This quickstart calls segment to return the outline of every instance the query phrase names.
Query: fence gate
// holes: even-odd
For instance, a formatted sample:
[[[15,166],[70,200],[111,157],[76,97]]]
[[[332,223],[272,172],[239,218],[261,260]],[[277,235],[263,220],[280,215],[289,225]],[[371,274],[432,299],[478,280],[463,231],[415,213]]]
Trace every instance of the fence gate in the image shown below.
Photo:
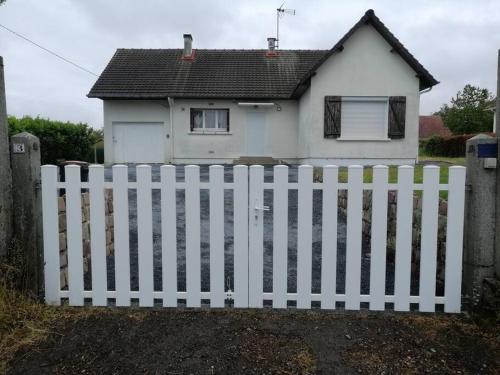
[[[312,166],[299,166],[297,181],[290,182],[288,166],[274,166],[270,182],[264,180],[265,169],[261,166],[235,166],[226,172],[232,175],[232,181],[226,183],[224,166],[209,166],[209,181],[200,180],[200,166],[177,167],[166,165],[160,167],[159,181],[152,181],[152,166],[137,165],[135,181],[129,181],[128,166],[118,165],[112,166],[112,181],[105,180],[105,167],[96,165],[89,168],[89,182],[80,180],[80,166],[65,166],[65,182],[58,182],[58,167],[47,165],[42,167],[43,223],[45,270],[45,299],[48,304],[59,304],[67,298],[70,305],[81,306],[87,299],[93,306],[129,306],[137,300],[140,307],[161,303],[166,307],[176,307],[183,299],[187,307],[200,307],[203,300],[209,300],[211,307],[261,308],[270,300],[273,308],[285,308],[292,305],[305,310],[317,305],[324,309],[344,308],[355,311],[366,305],[370,310],[384,310],[388,305],[399,311],[409,311],[411,304],[418,304],[418,311],[436,311],[436,305],[444,305],[445,312],[459,312],[461,307],[461,286],[465,177],[465,167],[450,166],[448,184],[440,184],[440,167],[428,166],[423,168],[423,183],[414,183],[414,168],[406,165],[398,168],[397,183],[388,183],[389,170],[388,166],[374,166],[372,182],[363,182],[363,166],[347,167],[347,182],[339,182],[339,169],[336,165],[323,167],[322,182],[314,182]],[[436,294],[438,216],[440,191],[447,191],[447,201],[446,243],[443,293]],[[422,197],[419,273],[416,282],[412,278],[412,233],[414,193]],[[388,197],[390,190],[397,193],[395,256],[390,262],[392,287],[389,287],[387,253]],[[225,246],[228,198],[226,191],[231,191],[233,242],[233,283],[227,286],[225,275]],[[114,226],[114,263],[110,263],[106,255],[105,190],[112,190]],[[82,191],[88,191],[90,231],[90,271],[85,275],[82,227]],[[364,208],[363,191],[371,191],[371,233],[369,258],[365,253],[362,231]],[[62,220],[66,223],[68,288],[61,288],[60,229]],[[345,249],[338,248],[339,194],[347,191],[345,227]],[[136,217],[137,254],[131,257],[129,208],[131,191],[136,198]],[[153,235],[154,196],[159,200],[161,240],[155,247]],[[296,209],[296,244],[290,249],[290,225],[291,191]],[[179,256],[179,205],[182,209],[185,221],[185,251]],[[209,239],[209,264],[202,263],[200,239],[203,235]],[[185,257],[185,286],[179,288],[179,260]],[[321,243],[318,269],[313,267],[313,244]],[[204,267],[209,269],[209,291],[203,291],[201,274]],[[154,259],[160,259],[161,285],[155,285]],[[264,238],[271,242],[272,267],[265,255]],[[271,291],[265,291],[264,274],[272,274]],[[64,215],[59,213],[58,203],[64,193],[66,206]],[[264,224],[264,212],[272,209],[272,225]],[[296,279],[291,282],[289,268],[292,258],[296,268]],[[208,210],[208,226],[201,225],[200,215]],[[272,191],[271,204],[265,205],[265,194]],[[313,213],[319,210],[320,218],[313,226]],[[137,256],[137,263],[131,273],[131,260]],[[319,221],[320,242],[315,240]],[[184,172],[184,180],[177,178],[178,172]],[[315,198],[315,191],[320,191],[320,200]],[[139,280],[133,289],[131,279]]]

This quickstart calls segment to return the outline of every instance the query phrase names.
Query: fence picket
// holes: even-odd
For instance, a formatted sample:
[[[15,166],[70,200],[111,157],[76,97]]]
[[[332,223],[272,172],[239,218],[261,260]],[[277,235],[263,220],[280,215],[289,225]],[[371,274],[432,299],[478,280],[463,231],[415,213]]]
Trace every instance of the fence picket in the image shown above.
[[[185,190],[186,240],[186,285],[187,299],[186,303],[187,307],[201,307],[201,273],[200,264],[201,260],[200,243],[200,179],[199,166],[193,165],[185,166],[185,178],[186,186]]]
[[[104,196],[104,167],[100,165],[91,165],[89,168],[89,189],[90,211],[91,254],[92,284],[92,304],[95,306],[106,306],[107,302],[106,292],[107,288],[106,259],[105,205]]]
[[[136,167],[137,185],[137,199],[138,253],[139,285],[139,302],[140,306],[147,306],[152,307],[154,304],[153,292],[154,288],[153,269],[153,244],[152,213],[151,165],[140,165]]]
[[[461,287],[462,267],[463,245],[464,210],[465,188],[465,181],[466,171],[465,167],[457,166],[449,167],[449,179],[448,208],[446,238],[446,254],[445,277],[445,302],[444,311],[451,313],[459,313],[461,310]]]
[[[363,167],[358,165],[353,165],[348,167],[348,186],[347,209],[346,250],[346,268],[345,295],[346,293],[345,308],[348,310],[358,310],[360,307],[360,291],[361,269],[361,255],[362,233],[362,200]]]
[[[113,195],[114,229],[115,252],[114,256],[115,264],[115,278],[116,300],[116,306],[130,306],[130,262],[129,239],[129,216],[128,193],[128,167],[125,165],[115,165],[112,167],[113,183]]]
[[[248,261],[249,257],[248,250],[249,241],[248,232],[249,207],[248,202],[248,167],[243,165],[233,167],[234,179],[233,205],[234,209],[233,217],[234,223],[234,306],[238,308],[243,308],[248,307]]]
[[[52,305],[59,305],[61,301],[59,296],[60,286],[60,279],[59,232],[58,203],[58,191],[57,187],[58,177],[58,167],[51,165],[45,165],[41,167],[42,189],[43,236],[44,262],[45,300],[46,303]]]
[[[419,310],[425,312],[435,312],[435,306],[436,277],[437,257],[437,247],[439,195],[439,184],[440,168],[437,166],[423,166],[423,194],[421,224],[421,233],[420,270],[419,293],[420,297],[419,306]]]
[[[161,220],[162,242],[162,276],[163,298],[163,306],[168,307],[177,307],[177,244],[176,221],[177,216],[176,207],[176,189],[175,185],[176,179],[176,167],[171,165],[164,165],[160,167],[161,189]]]
[[[225,302],[224,287],[224,167],[219,165],[211,165],[209,169],[210,187],[209,191],[210,227],[210,275],[211,307],[224,307]]]
[[[248,207],[249,221],[249,265],[252,266],[248,276],[249,294],[249,307],[259,308],[263,306],[263,208],[264,204],[263,195],[264,189],[263,185],[264,171],[264,166],[255,165],[250,167],[249,186],[249,203]]]
[[[370,281],[370,310],[384,310],[385,306],[385,287],[386,265],[387,227],[388,184],[388,166],[377,165],[373,167],[373,181],[372,204],[371,233]]]
[[[298,181],[299,185],[298,192],[298,213],[297,236],[297,308],[311,308],[311,302],[312,264],[312,206],[313,192],[312,188],[313,180],[313,166],[303,165],[298,167]]]
[[[274,167],[274,181],[273,204],[273,308],[287,308],[287,270],[288,248],[288,166],[279,165]]]
[[[410,298],[411,266],[412,240],[413,197],[413,176],[414,168],[410,166],[400,166],[398,169],[398,182],[396,223],[396,248],[395,271],[395,287],[394,309],[397,311],[409,311]]]
[[[323,180],[322,233],[322,254],[321,277],[321,309],[335,309],[336,299],[336,280],[337,258],[337,242],[338,180],[338,166],[325,166],[323,169]]]
[[[66,189],[66,211],[67,233],[68,261],[68,274],[69,304],[75,306],[82,306],[84,302],[83,293],[83,274],[82,221],[82,208],[81,204],[82,198],[81,194],[80,167],[76,165],[69,165],[65,167]]]

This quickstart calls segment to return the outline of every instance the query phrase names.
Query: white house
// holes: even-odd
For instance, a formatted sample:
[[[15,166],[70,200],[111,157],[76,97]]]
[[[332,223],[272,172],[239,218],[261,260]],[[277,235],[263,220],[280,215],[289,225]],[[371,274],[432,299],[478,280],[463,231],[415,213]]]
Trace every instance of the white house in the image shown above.
[[[419,95],[439,83],[407,50],[376,16],[373,10],[369,10],[330,50],[279,50],[274,47],[274,39],[270,37],[268,50],[222,50],[192,49],[192,37],[184,34],[184,49],[119,49],[115,54],[87,96],[102,99],[104,107],[105,163],[230,163],[242,157],[269,157],[286,162],[317,165],[332,164],[342,165],[356,163],[368,165],[380,163],[411,164],[416,161],[418,150]]]

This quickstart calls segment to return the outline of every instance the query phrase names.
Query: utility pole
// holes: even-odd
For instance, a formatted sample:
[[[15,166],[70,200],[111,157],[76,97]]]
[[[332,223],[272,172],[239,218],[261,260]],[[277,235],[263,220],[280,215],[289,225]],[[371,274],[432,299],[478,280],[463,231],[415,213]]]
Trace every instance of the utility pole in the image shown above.
[[[8,246],[10,245],[12,236],[12,179],[10,159],[9,142],[7,118],[6,101],[4,75],[3,57],[0,56],[0,257],[7,255]]]

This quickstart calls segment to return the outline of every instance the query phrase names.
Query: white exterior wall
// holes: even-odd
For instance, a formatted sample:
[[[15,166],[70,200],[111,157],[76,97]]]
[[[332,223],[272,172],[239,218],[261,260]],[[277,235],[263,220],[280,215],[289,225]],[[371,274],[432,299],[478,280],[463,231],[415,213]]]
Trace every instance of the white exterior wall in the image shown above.
[[[298,150],[297,156],[299,159],[303,159],[307,158],[310,154],[311,144],[310,136],[311,116],[311,90],[308,88],[302,95],[299,100],[299,129],[298,133],[299,135],[297,151]]]
[[[252,111],[263,112],[266,119],[264,145],[264,156],[288,160],[296,158],[296,154],[298,123],[298,109],[297,102],[291,100],[275,101],[275,106],[261,106],[257,108],[240,106],[237,101],[225,100],[196,100],[176,99],[173,107],[174,139],[174,158],[176,163],[221,163],[230,162],[242,156],[246,156],[246,139],[247,113]],[[190,132],[190,108],[202,108],[206,109],[215,108],[229,108],[229,132],[209,133],[202,134],[196,131]],[[276,109],[281,106],[280,112]]]
[[[169,116],[168,101],[115,100],[103,100],[104,126],[104,140],[105,162],[107,164],[115,163],[114,155],[113,131],[112,126],[113,122],[130,123],[139,122],[162,122],[164,127],[164,144],[165,150],[168,151],[169,141],[166,136],[168,134],[170,125]],[[148,152],[146,146],[144,152]],[[166,151],[164,155],[169,155]]]
[[[301,118],[310,118],[310,122],[302,124],[308,128],[300,131],[309,135],[304,148],[310,150],[301,163],[321,165],[332,163],[343,165],[348,163],[371,164],[384,163],[388,161],[392,164],[414,163],[418,153],[419,80],[414,71],[397,53],[391,53],[391,47],[372,26],[366,25],[357,30],[347,41],[342,52],[334,54],[322,64],[311,81],[311,86],[304,95],[310,95],[310,104],[308,109],[307,101],[301,100],[301,111],[309,111],[308,115],[301,114]],[[324,114],[324,97],[329,95],[350,96],[406,96],[406,126],[404,139],[385,141],[353,141],[330,139],[325,139],[323,134]]]
[[[298,102],[293,100],[276,101],[274,106],[261,106],[257,108],[239,106],[237,102],[230,100],[197,100],[175,99],[173,107],[173,134],[169,140],[166,135],[170,133],[170,109],[167,101],[148,101],[114,100],[104,101],[105,162],[109,164],[114,163],[113,156],[112,125],[116,122],[163,122],[165,131],[166,162],[181,163],[229,163],[242,156],[246,156],[246,117],[248,112],[256,111],[265,113],[266,123],[266,132],[263,140],[265,152],[263,156],[268,156],[292,162],[296,162],[298,131]],[[206,109],[229,108],[230,132],[204,133],[190,131],[190,108],[202,108]],[[169,157],[171,153],[171,139],[173,143],[173,161]]]

